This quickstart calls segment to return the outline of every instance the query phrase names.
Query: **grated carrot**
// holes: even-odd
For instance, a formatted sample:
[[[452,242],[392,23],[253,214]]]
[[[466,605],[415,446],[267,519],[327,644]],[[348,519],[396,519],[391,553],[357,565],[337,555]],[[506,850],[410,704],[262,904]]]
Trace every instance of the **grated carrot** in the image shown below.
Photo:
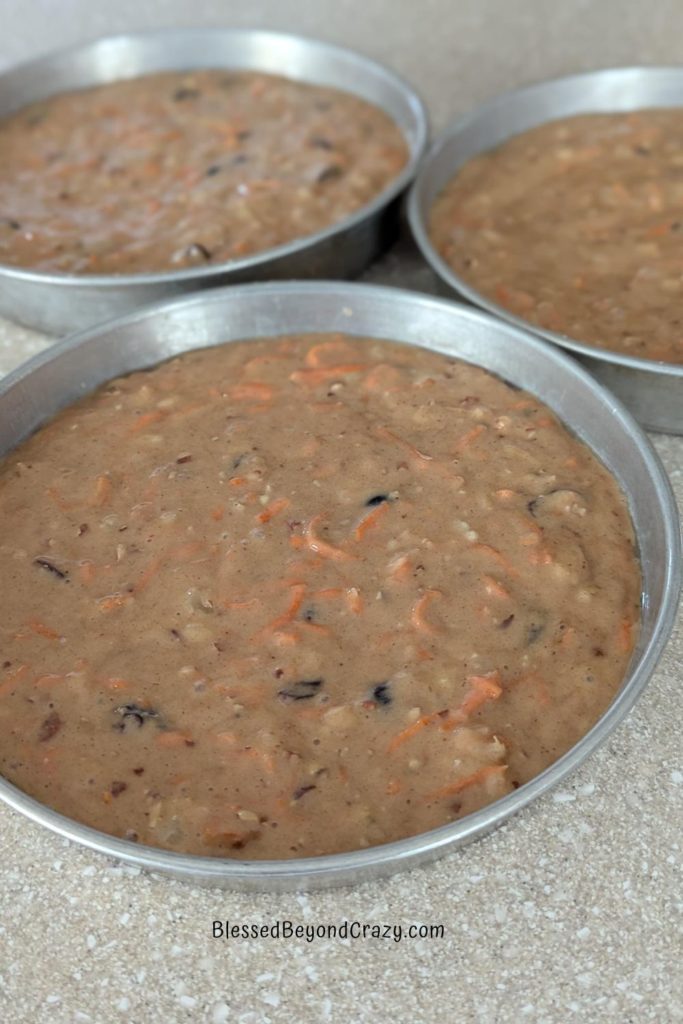
[[[389,505],[386,501],[378,505],[365,515],[355,529],[354,534],[356,540],[361,540],[366,532],[373,527],[377,525],[378,521],[385,515]]]
[[[314,529],[318,522],[322,519],[322,515],[318,514],[311,519],[304,532],[304,542],[313,552],[325,558],[337,561],[356,560],[356,556],[351,555],[347,552],[324,541],[315,534]]]
[[[443,596],[441,592],[437,590],[427,590],[416,602],[413,607],[411,614],[411,624],[418,630],[428,634],[435,635],[440,631],[425,620],[424,613],[428,605],[434,598]]]
[[[480,768],[464,778],[427,793],[425,798],[428,800],[436,800],[455,795],[472,786],[484,783],[489,779],[498,775],[502,776],[507,770],[508,765],[491,765]]]
[[[289,499],[283,497],[275,500],[265,507],[261,513],[257,517],[258,521],[262,523],[267,523],[276,515],[290,505]]]

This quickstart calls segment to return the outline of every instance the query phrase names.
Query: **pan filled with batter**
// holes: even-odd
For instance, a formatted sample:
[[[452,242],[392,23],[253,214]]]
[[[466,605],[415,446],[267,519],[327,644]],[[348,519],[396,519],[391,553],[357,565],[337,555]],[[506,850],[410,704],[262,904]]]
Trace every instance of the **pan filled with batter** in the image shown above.
[[[216,70],[162,72],[57,95],[30,105],[0,122],[0,146],[4,155],[0,175],[0,262],[25,268],[74,274],[133,274],[220,264],[319,232],[342,220],[379,195],[406,165],[409,150],[400,129],[383,110],[349,93],[256,72]]]
[[[641,594],[677,555],[670,501],[658,464],[648,461],[650,518],[670,535],[655,569],[638,533],[638,499],[629,494],[627,466],[610,469],[537,393],[523,362],[507,376],[493,347],[483,360],[480,338],[508,340],[513,329],[441,302],[386,289],[295,285],[254,287],[177,303],[61,346],[34,371],[35,390],[53,363],[62,381],[69,359],[99,351],[108,354],[85,395],[42,424],[11,450],[0,467],[2,662],[0,669],[0,771],[17,790],[128,850],[157,848],[157,856],[216,863],[329,861],[329,855],[362,856],[446,827],[455,830],[506,801],[514,804],[537,778],[572,756],[654,650],[652,613],[668,621],[670,596],[641,606]],[[579,370],[522,335],[529,361],[574,390],[574,403],[610,404]],[[5,386],[4,408],[30,379]],[[644,443],[629,421],[629,446]],[[134,341],[157,335],[146,353]],[[385,328],[388,308],[394,309],[395,330]]]
[[[651,428],[677,432],[682,431],[683,345],[679,314],[681,279],[678,236],[683,208],[681,180],[683,113],[683,74],[679,69],[642,68],[601,71],[534,85],[491,101],[446,131],[425,161],[410,200],[411,224],[420,247],[441,279],[468,299],[575,352]]]
[[[10,317],[54,333],[82,327],[163,296],[202,285],[263,277],[348,276],[359,272],[389,239],[396,223],[396,200],[412,177],[425,143],[428,123],[421,102],[412,89],[390,71],[354,53],[313,40],[257,31],[186,29],[107,38],[39,59],[0,75],[0,281],[0,309]]]
[[[683,209],[683,107],[614,114],[581,115],[560,119],[522,133],[489,153],[469,161],[444,189],[431,210],[430,228],[433,245],[454,270],[478,290],[530,322],[596,346],[655,361],[683,364],[683,334],[678,309],[683,280],[680,270],[680,232]]]

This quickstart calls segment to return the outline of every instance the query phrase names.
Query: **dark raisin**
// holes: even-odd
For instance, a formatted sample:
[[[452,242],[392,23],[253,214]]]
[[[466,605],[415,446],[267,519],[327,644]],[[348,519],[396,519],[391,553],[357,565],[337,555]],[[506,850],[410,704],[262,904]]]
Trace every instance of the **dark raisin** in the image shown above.
[[[499,628],[506,629],[510,626],[513,621],[515,617],[514,613],[510,613],[499,625]]]
[[[45,719],[42,723],[38,733],[38,739],[41,743],[47,741],[54,737],[61,728],[63,723],[59,714],[54,710]]]
[[[113,797],[117,797],[122,793],[128,788],[127,783],[118,780],[111,783],[110,792]]]
[[[143,726],[148,719],[157,719],[157,724],[161,725],[161,721],[159,713],[155,710],[151,708],[144,708],[133,703],[129,703],[120,706],[114,709],[116,714],[121,716],[121,720],[115,724],[114,728],[120,731],[124,731],[128,723],[134,724],[139,728]]]
[[[545,624],[543,623],[532,622],[527,631],[526,644],[529,646],[536,642],[545,630]]]
[[[145,769],[143,768],[145,767],[137,767],[132,770],[134,774],[138,776],[143,774]]]
[[[10,228],[15,231],[19,231],[22,226],[20,222],[15,219],[7,217],[2,217],[0,220],[4,223]]]
[[[35,564],[49,572],[65,582],[69,582],[68,575],[68,571],[59,569],[56,565],[47,559],[41,557],[34,559],[34,564]]]
[[[297,701],[310,699],[314,697],[322,685],[322,679],[316,679],[314,680],[304,680],[293,683],[285,689],[279,691],[278,694],[281,699],[287,701]]]
[[[375,702],[381,705],[389,705],[393,699],[390,692],[390,686],[389,682],[382,682],[382,683],[375,685],[372,691],[372,697]]]
[[[292,799],[295,801],[300,799],[302,797],[307,793],[317,788],[314,784],[309,784],[307,785],[303,785],[299,787],[294,791]]]
[[[184,86],[180,86],[173,94],[173,101],[182,101],[199,98],[201,92],[195,88]]]
[[[206,176],[209,177],[217,175],[221,170],[221,166],[218,164],[211,164],[207,169],[205,173]]]
[[[78,528],[78,536],[82,536],[83,535],[89,531],[89,525],[86,523],[82,523]]]
[[[324,183],[335,180],[341,177],[343,173],[342,169],[339,165],[331,164],[325,167],[316,175],[315,179],[316,183]]]

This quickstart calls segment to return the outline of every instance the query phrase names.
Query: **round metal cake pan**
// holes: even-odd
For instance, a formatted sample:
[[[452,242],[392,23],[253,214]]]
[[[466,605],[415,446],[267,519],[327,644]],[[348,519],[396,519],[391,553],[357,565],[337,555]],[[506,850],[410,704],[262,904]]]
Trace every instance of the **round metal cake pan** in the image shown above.
[[[437,196],[465,162],[494,148],[513,136],[550,121],[578,114],[624,112],[649,108],[683,106],[683,67],[635,67],[602,70],[539,83],[495,98],[452,125],[434,144],[423,163],[408,200],[408,215],[412,231],[418,246],[447,293],[454,293],[515,325],[531,331],[571,352],[623,401],[643,425],[655,431],[683,434],[683,365],[649,361],[589,345],[523,320],[478,291],[455,272],[439,254],[431,243],[428,228],[430,210]]]
[[[400,128],[410,153],[406,166],[380,195],[351,215],[321,231],[233,261],[174,271],[120,275],[74,275],[0,265],[0,313],[11,319],[54,335],[79,330],[161,299],[210,286],[247,281],[301,278],[352,277],[360,273],[391,239],[397,227],[399,199],[414,176],[428,138],[427,114],[419,97],[407,83],[388,69],[352,51],[298,36],[253,30],[211,29],[172,29],[103,38],[33,60],[0,74],[0,118],[51,95],[162,71],[208,68],[260,71],[352,93],[382,109]]]
[[[60,815],[0,778],[0,798],[35,821],[75,841],[135,865],[207,885],[256,890],[310,889],[357,882],[430,861],[493,829],[565,777],[606,739],[632,706],[649,679],[672,628],[680,586],[681,559],[678,517],[668,478],[650,444],[631,416],[575,361],[523,331],[479,311],[444,300],[391,288],[333,282],[253,284],[215,290],[157,305],[64,340],[22,366],[0,383],[0,454],[7,453],[48,418],[105,381],[193,349],[242,339],[303,332],[343,332],[415,344],[475,363],[540,397],[596,454],[616,478],[628,500],[642,566],[643,582],[640,637],[620,690],[601,720],[566,754],[543,773],[508,796],[467,817],[427,833],[380,846],[332,856],[276,861],[245,861],[178,854],[114,838]]]

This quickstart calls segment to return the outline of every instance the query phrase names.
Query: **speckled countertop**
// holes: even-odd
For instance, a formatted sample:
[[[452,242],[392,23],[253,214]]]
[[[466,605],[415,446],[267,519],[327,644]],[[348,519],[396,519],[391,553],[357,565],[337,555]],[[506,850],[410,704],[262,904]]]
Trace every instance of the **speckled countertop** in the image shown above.
[[[464,1024],[664,1024],[683,1021],[682,923],[683,763],[680,738],[683,635],[681,618],[653,680],[627,721],[564,785],[517,816],[497,832],[432,866],[354,888],[307,895],[247,895],[200,889],[132,869],[55,837],[0,804],[0,1020],[5,1024],[148,1024],[196,1021],[214,1024],[441,1022]],[[413,76],[429,101],[437,123],[498,88],[566,70],[624,62],[676,60],[680,8],[676,0],[661,0],[645,9],[635,0],[596,4],[573,0],[552,11],[540,0],[486,0],[480,3],[426,0],[412,16],[387,0],[366,0],[361,19],[350,0],[312,5],[301,0],[266,0],[232,21],[294,28],[358,46]],[[120,1],[115,8],[64,0],[56,24],[49,0],[0,0],[0,64],[41,48],[128,25],[188,23],[182,0]],[[380,925],[443,924],[443,939],[222,939],[212,937],[213,920],[245,924],[339,925],[345,920]],[[405,241],[366,276],[370,279],[428,289],[429,279]],[[45,346],[47,339],[0,320],[0,375]],[[683,505],[683,439],[659,436],[653,439]],[[223,7],[208,0],[193,3],[195,23],[218,23]],[[427,14],[448,18],[449,32],[426,33]]]

